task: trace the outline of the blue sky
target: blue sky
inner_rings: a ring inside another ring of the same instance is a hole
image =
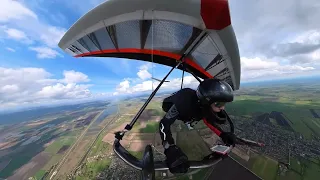
[[[155,77],[161,79],[170,68],[159,65],[153,65],[144,62],[124,59],[104,58],[74,58],[59,49],[57,44],[63,35],[72,24],[88,11],[103,1],[99,0],[88,0],[84,1],[74,0],[1,0],[0,15],[0,108],[12,108],[31,105],[69,102],[81,99],[98,99],[116,96],[123,94],[131,94],[145,91],[150,92],[152,87],[151,74]],[[229,0],[233,26],[238,40],[241,58],[242,70],[241,83],[245,82],[319,75],[320,63],[320,24],[316,23],[320,16],[320,12],[316,9],[320,7],[318,0],[304,1],[299,4],[286,0],[280,2],[273,0],[258,1],[252,0],[241,1]],[[162,88],[166,89],[178,89],[182,71],[175,70],[169,78],[171,82]],[[185,83],[189,86],[196,87],[197,81],[187,73]],[[153,82],[155,87],[158,82]]]

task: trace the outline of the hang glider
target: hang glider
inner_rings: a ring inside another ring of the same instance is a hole
[[[185,66],[178,66],[182,71],[185,67],[187,72],[191,72],[202,79],[215,77],[224,80],[230,84],[234,90],[239,89],[240,81],[240,60],[237,42],[231,22],[227,0],[133,0],[109,0],[96,7],[79,19],[65,34],[59,43],[60,48],[71,55],[77,57],[107,57],[126,58],[152,62],[173,67],[183,56],[185,60]]]
[[[146,150],[142,161],[137,159],[128,152],[120,143],[120,141],[127,131],[131,130],[133,126],[149,103],[166,79],[175,68],[185,71],[190,73],[198,80],[209,78],[217,78],[226,81],[234,90],[238,90],[240,85],[240,77],[241,73],[239,52],[236,37],[231,22],[228,1],[223,0],[110,0],[101,4],[83,16],[67,31],[59,43],[59,47],[67,53],[75,57],[105,57],[124,58],[152,62],[172,67],[168,74],[161,80],[152,78],[160,82],[133,119],[123,130],[116,133],[114,144],[114,151],[118,157],[122,158],[126,163],[135,168],[143,171],[144,175],[144,179],[152,179],[152,173],[154,176],[154,170],[164,170],[169,168],[162,162],[153,162],[151,145],[146,146]],[[215,165],[223,159],[221,158],[212,160],[198,161],[193,162],[193,168],[206,168]],[[251,173],[249,179],[260,179],[243,167],[243,173]]]

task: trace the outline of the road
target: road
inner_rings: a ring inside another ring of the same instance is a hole
[[[86,158],[89,153],[96,142],[103,131],[118,118],[119,118],[119,113],[117,113],[116,116],[109,121],[102,130],[100,130],[95,139],[89,147],[85,154],[84,155],[79,162],[76,169],[81,165]]]
[[[50,177],[50,180],[55,177],[56,173],[57,175],[61,167],[64,163],[67,158],[72,151],[79,143],[83,138],[86,133],[91,126],[100,116],[104,111],[104,110],[100,112],[88,126],[82,133],[76,141],[68,151],[63,158],[58,164]]]
[[[76,167],[76,168],[73,169],[70,174],[71,177],[75,177],[76,176],[76,172],[80,169],[81,169],[82,165],[86,164],[84,163],[83,163],[86,159],[92,148],[96,143],[96,142],[101,134],[105,129],[117,119],[119,118],[119,114],[118,114],[108,122],[105,126],[97,135],[95,139],[89,147],[85,154],[83,155],[81,159],[78,163]]]

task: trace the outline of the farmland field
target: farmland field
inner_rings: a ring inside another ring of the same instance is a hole
[[[49,177],[66,154],[85,131],[80,142],[70,153],[54,179],[63,179],[78,166],[80,175],[74,179],[93,179],[100,173],[107,170],[113,159],[112,145],[115,131],[122,130],[132,119],[142,106],[147,97],[135,97],[119,101],[119,106],[108,112],[106,108],[108,103],[95,105],[89,105],[85,108],[73,107],[73,110],[56,113],[51,113],[47,116],[40,116],[24,124],[6,125],[0,125],[0,135],[8,134],[6,138],[0,138],[2,147],[11,144],[11,147],[0,150],[0,178],[25,179],[32,177],[39,179],[44,176],[46,177],[50,171]],[[235,122],[236,132],[243,137],[267,144],[264,148],[244,147],[243,153],[249,158],[244,160],[240,157],[234,158],[263,179],[289,180],[294,179],[314,180],[320,178],[320,161],[319,157],[320,151],[320,97],[316,93],[320,87],[317,83],[311,85],[302,83],[294,85],[282,84],[250,87],[242,86],[240,90],[235,92],[236,96],[234,102],[226,104],[226,110]],[[166,114],[162,111],[161,104],[162,97],[156,96],[146,108],[131,131],[127,133],[123,140],[123,144],[134,155],[141,159],[145,145],[152,144],[160,147],[160,155],[163,151],[158,132],[159,120]],[[194,130],[189,130],[184,123],[176,121],[171,127],[176,143],[188,156],[190,160],[199,160],[210,152],[206,143],[199,134],[209,134],[204,131],[207,127],[202,121],[195,125]],[[202,170],[192,176],[193,179],[202,179],[209,170]],[[93,123],[93,117],[98,113],[104,111],[104,114]],[[187,175],[176,178],[179,179],[188,179]],[[116,109],[121,110],[119,114],[112,113]],[[16,116],[21,118],[21,113]],[[106,125],[107,128],[101,131]]]
[[[34,111],[20,112],[14,115],[10,116],[15,121],[24,115],[28,115],[35,118],[31,119],[26,118],[24,123],[1,125],[1,127],[6,127],[4,132],[1,130],[0,144],[7,146],[0,150],[0,178],[17,179],[28,179],[30,176],[39,179],[44,175],[55,165],[56,165],[73,144],[88,124],[87,123],[79,124],[80,121],[86,122],[86,121],[90,122],[94,115],[106,108],[109,103],[107,102],[99,102],[95,103],[86,103],[79,105],[69,106],[63,111],[56,111],[62,107],[56,108],[46,108],[41,112]],[[97,122],[96,127],[103,121],[105,117],[113,113],[115,110],[110,109],[106,115]],[[2,117],[7,117],[6,115]]]
[[[251,115],[255,113],[261,114],[266,113],[276,112],[280,112],[291,121],[287,122],[295,131],[302,133],[306,138],[311,138],[312,131],[310,129],[314,132],[320,132],[320,127],[312,125],[312,119],[316,122],[320,121],[314,118],[313,117],[309,110],[310,105],[296,105],[288,103],[266,102],[262,103],[258,101],[246,100],[238,100],[234,102],[227,105],[227,110],[233,115],[238,116]],[[314,106],[316,105],[311,105]]]
[[[317,179],[320,175],[320,162],[316,159],[311,162],[310,157],[316,157],[318,152],[315,149],[319,150],[320,128],[320,121],[317,114],[320,107],[320,96],[315,96],[317,91],[320,87],[319,82],[314,82],[313,87],[303,83],[297,84],[278,84],[274,85],[245,87],[238,91],[234,102],[227,104],[226,109],[236,119],[239,117],[256,124],[258,127],[263,128],[256,132],[246,133],[257,141],[263,137],[267,146],[270,142],[272,147],[268,148],[268,155],[273,155],[280,158],[280,151],[284,153],[281,159],[276,158],[272,159],[264,155],[265,151],[263,149],[259,149],[260,154],[250,155],[250,159],[248,163],[244,162],[242,163],[263,179],[277,179],[281,180],[298,179]],[[279,162],[288,162],[288,147],[291,151],[291,163],[287,170],[285,166],[278,168]],[[308,144],[316,147],[307,150],[307,146],[299,148],[299,147]],[[275,132],[267,131],[263,134],[264,127]],[[276,139],[277,133],[284,134]],[[244,135],[245,133],[247,128],[243,128]],[[291,134],[289,139],[285,136]],[[309,154],[305,157],[305,153]],[[257,133],[256,135],[251,133]]]
[[[57,140],[55,141],[45,149],[45,152],[48,152],[52,154],[52,155],[57,154],[60,149],[64,146],[69,146],[73,144],[73,143],[76,139],[76,137],[70,136],[64,136],[66,137],[61,137]]]
[[[210,151],[206,144],[205,143],[196,131],[186,131],[184,132],[178,132],[177,135],[177,140],[176,144],[182,149],[189,158],[189,160],[201,160],[202,158],[210,153]]]
[[[257,155],[252,157],[251,157],[249,161],[250,166],[253,172],[264,179],[274,179],[276,176],[278,163],[274,160],[271,159],[267,157]]]
[[[140,132],[143,133],[153,133],[158,132],[159,124],[159,122],[151,122],[147,123],[146,127],[140,129]]]
[[[32,176],[39,171],[37,170],[41,168],[49,161],[50,157],[50,154],[43,152],[42,152],[31,159],[28,163],[24,165],[16,171],[14,175],[9,177],[8,180],[23,179],[27,179],[27,178]]]
[[[45,175],[46,171],[44,170],[40,170],[34,175],[35,179],[39,180]]]

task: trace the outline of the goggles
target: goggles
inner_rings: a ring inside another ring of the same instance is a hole
[[[225,106],[226,102],[214,102],[214,104],[213,102],[214,106],[218,107],[219,108],[220,108],[224,106]]]

